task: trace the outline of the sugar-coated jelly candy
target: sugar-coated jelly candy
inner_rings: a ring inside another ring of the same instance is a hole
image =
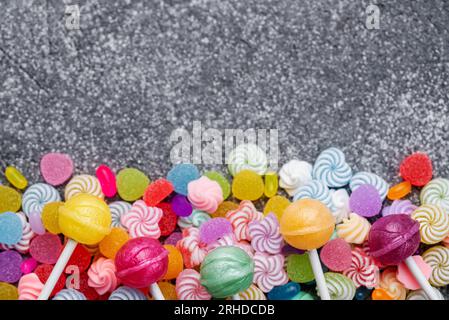
[[[12,166],[8,166],[5,170],[4,174],[5,174],[6,179],[16,188],[21,190],[26,188],[28,184],[28,181],[18,169]]]
[[[168,268],[166,273],[163,277],[162,279],[165,280],[170,280],[175,279],[178,275],[179,273],[183,271],[183,258],[181,253],[175,246],[171,245],[164,245],[164,248],[169,252],[168,257]]]
[[[16,213],[10,212],[0,213],[0,244],[13,245],[17,243],[21,240],[23,234],[23,230],[22,221]]]
[[[117,252],[130,238],[128,234],[124,229],[120,228],[112,228],[110,233],[104,237],[102,241],[99,244],[99,249],[102,255],[110,259],[114,259]]]
[[[117,187],[118,193],[123,200],[132,202],[142,197],[147,187],[150,182],[150,180],[144,173],[137,169],[131,168],[125,168],[120,171],[117,176]]]
[[[0,300],[18,300],[18,291],[17,287],[8,283],[2,282],[0,282]]]
[[[187,195],[188,193],[187,186],[191,181],[196,180],[200,177],[199,170],[195,165],[188,163],[183,163],[175,165],[167,174],[167,179],[173,184],[175,192],[182,195]]]
[[[235,197],[240,200],[249,200],[253,201],[259,199],[263,195],[264,189],[264,185],[262,177],[253,171],[249,170],[242,170],[234,176],[234,179],[232,185],[232,192]]]
[[[275,195],[269,199],[265,205],[264,210],[264,215],[268,215],[270,212],[274,213],[277,217],[279,222],[284,211],[290,204],[290,202],[286,197],[278,195]]]
[[[390,188],[387,194],[388,199],[393,200],[397,200],[401,199],[407,195],[411,192],[412,186],[410,182],[408,181],[404,181],[395,185]]]
[[[302,283],[306,283],[310,282],[315,279],[308,255],[308,253],[298,255],[300,254],[293,254],[287,257],[287,272],[289,279],[295,282]]]
[[[45,233],[47,234],[37,236],[31,241],[29,250],[32,257],[37,261],[44,264],[55,264],[57,261],[62,250],[62,246],[60,238],[56,235],[49,233]]]
[[[65,203],[61,202],[50,202],[45,205],[42,212],[41,217],[42,222],[45,229],[49,231],[50,233],[57,234],[61,233],[61,231],[59,227],[59,208]]]
[[[174,189],[173,184],[169,181],[163,178],[159,178],[151,183],[146,189],[144,193],[143,198],[147,206],[153,207],[160,203],[172,193]]]
[[[117,187],[116,178],[114,172],[107,166],[103,164],[98,167],[96,171],[96,175],[100,183],[100,185],[105,196],[110,198],[115,196],[117,192]]]
[[[16,212],[20,209],[22,202],[22,198],[21,194],[14,189],[9,187],[0,185],[0,214],[4,212]]]
[[[265,186],[264,193],[267,198],[270,198],[277,194],[278,188],[278,176],[276,172],[272,171],[265,173]]]
[[[287,284],[279,286],[274,287],[270,292],[268,292],[267,296],[269,300],[292,300],[301,290],[301,288],[299,284],[294,282],[288,282]]]
[[[376,288],[378,289],[373,290],[371,297],[372,297],[372,300],[393,300],[391,296],[389,295],[387,291],[381,288]]]

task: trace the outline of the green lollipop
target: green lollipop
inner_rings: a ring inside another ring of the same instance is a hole
[[[237,247],[231,246],[217,247],[207,255],[202,264],[200,269],[201,283],[214,298],[224,298],[235,295],[249,288],[252,283],[254,271],[254,263],[250,256],[243,250]]]

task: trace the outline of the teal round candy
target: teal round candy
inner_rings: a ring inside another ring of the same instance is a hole
[[[23,232],[22,222],[18,215],[12,212],[6,212],[4,213],[0,213],[0,243],[7,245],[13,245],[17,243],[21,240]]]
[[[309,293],[302,291],[301,291],[294,297],[290,300],[315,300],[313,296]]]
[[[287,274],[290,280],[300,283],[306,283],[310,282],[314,280],[314,276],[311,264],[309,259],[308,252],[303,254],[293,254],[287,257]]]
[[[231,190],[231,186],[229,182],[223,175],[218,172],[214,171],[209,171],[203,174],[205,175],[205,176],[212,180],[217,182],[220,186],[222,190],[223,198],[223,200],[225,200],[230,196]]]
[[[243,250],[237,247],[231,246],[227,246],[217,248],[209,253],[204,260],[200,269],[201,283],[214,298],[225,298],[231,296],[247,289],[252,284],[254,272],[254,263],[250,256]]]

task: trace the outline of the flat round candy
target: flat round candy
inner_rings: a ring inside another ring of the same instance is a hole
[[[56,186],[60,185],[67,181],[71,177],[73,173],[74,167],[72,159],[68,155],[60,153],[48,153],[42,157],[40,164],[40,170],[43,177],[46,182],[51,185]]]
[[[158,208],[162,209],[163,213],[162,217],[159,221],[159,228],[161,232],[161,236],[169,236],[176,228],[178,218],[176,214],[172,209],[171,203],[167,203],[163,202],[157,205]]]
[[[15,212],[19,211],[22,202],[22,198],[21,194],[14,189],[12,188],[0,185],[0,214],[4,212]]]
[[[51,202],[46,204],[43,208],[41,216],[42,223],[46,230],[47,230],[51,233],[56,234],[60,234],[61,232],[60,228],[59,227],[59,208],[65,203],[61,202]]]
[[[177,279],[176,278],[180,272],[182,272],[184,267],[183,264],[183,258],[181,253],[175,246],[166,244],[164,247],[169,253],[168,258],[168,268],[166,273],[163,277],[162,279],[167,280]]]
[[[356,190],[355,189],[352,193],[349,200],[350,209],[354,212],[364,217],[372,217],[380,213],[382,206],[382,199],[381,199],[377,189],[373,186],[369,184],[359,186]]]
[[[22,208],[24,213],[28,216],[32,211],[42,212],[44,205],[51,202],[55,202],[61,200],[59,193],[55,188],[47,184],[42,183],[38,183],[31,186],[27,189],[23,195],[22,202]]]
[[[205,176],[212,180],[217,182],[220,186],[222,190],[223,198],[223,200],[227,199],[230,195],[231,191],[231,186],[229,182],[221,173],[214,171],[209,171],[204,173],[204,177]]]
[[[120,228],[112,228],[110,233],[104,237],[102,241],[99,244],[99,249],[102,255],[110,259],[114,259],[117,252],[130,238],[128,234],[124,229]]]
[[[235,175],[232,185],[232,192],[235,198],[242,200],[249,200],[254,201],[258,199],[263,196],[264,190],[264,185],[263,180],[261,176],[255,172],[250,170],[242,170]]]
[[[120,171],[117,176],[117,187],[119,196],[124,200],[132,202],[142,197],[144,193],[150,182],[150,179],[141,171],[137,169],[133,168],[125,168]]]
[[[160,178],[150,184],[146,189],[143,196],[143,199],[148,206],[155,206],[161,202],[166,198],[173,192],[174,188],[171,182],[163,178]]]
[[[40,263],[49,264],[55,264],[58,259],[62,249],[62,245],[60,240],[58,236],[50,233],[45,233],[47,234],[37,236],[31,241],[30,246],[30,255]]]
[[[11,245],[17,244],[21,240],[23,233],[23,228],[21,220],[18,215],[12,212],[6,212],[0,214],[0,244]]]
[[[310,282],[315,279],[309,257],[307,253],[299,255],[300,254],[293,254],[287,257],[287,274],[290,280],[295,282],[302,283],[306,283]]]
[[[238,204],[235,203],[231,201],[225,201],[220,204],[215,212],[210,215],[214,218],[221,217],[225,217],[227,213],[227,212],[236,210],[237,208],[238,210]]]
[[[269,199],[265,205],[263,213],[265,214],[263,215],[267,215],[271,212],[275,214],[279,221],[280,221],[282,215],[284,211],[290,204],[290,202],[286,197],[278,195],[275,195]]]
[[[0,282],[15,283],[19,280],[22,275],[21,267],[22,259],[21,254],[13,250],[9,250],[0,253]]]
[[[347,269],[351,266],[352,259],[351,246],[347,242],[340,238],[338,238],[328,242],[328,243],[323,246],[320,252],[320,258],[322,263],[331,270],[341,272]]]
[[[192,206],[186,197],[182,195],[178,194],[179,195],[176,195],[172,198],[170,203],[172,207],[172,209],[176,214],[177,216],[181,217],[185,217],[191,215],[193,209]]]
[[[427,154],[417,152],[405,158],[402,162],[400,166],[400,173],[402,177],[405,181],[409,181],[412,185],[420,187],[426,185],[432,178],[433,173],[432,164],[430,159]]]
[[[173,167],[167,174],[167,178],[173,185],[175,192],[182,195],[187,196],[188,193],[187,186],[191,181],[196,180],[201,177],[198,169],[195,165],[191,164],[182,164],[178,164]]]
[[[8,283],[2,282],[0,282],[0,300],[18,300],[18,298],[19,296],[17,287]]]

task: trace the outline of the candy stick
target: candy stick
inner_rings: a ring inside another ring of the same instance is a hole
[[[157,283],[154,283],[150,285],[149,288],[151,294],[155,300],[165,300],[165,298]]]
[[[308,251],[309,257],[309,258],[318,288],[319,293],[321,300],[331,300],[327,285],[325,279],[321,264],[318,253],[316,249],[315,249]]]
[[[413,275],[421,287],[425,292],[431,301],[432,300],[441,300],[440,298],[423,274],[416,263],[414,259],[411,256],[407,258],[406,257],[405,262],[410,271]]]

